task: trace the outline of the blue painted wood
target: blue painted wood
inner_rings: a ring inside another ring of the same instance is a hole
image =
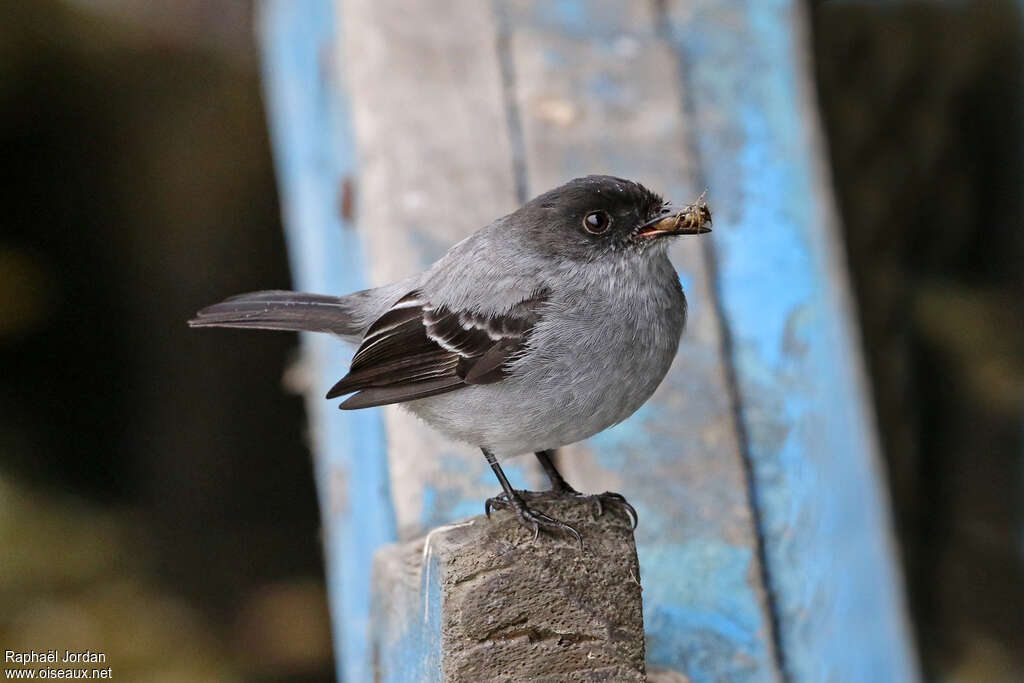
[[[527,187],[536,192],[578,173],[606,171],[635,176],[681,200],[708,184],[715,213],[717,270],[709,275],[705,258],[681,247],[674,254],[691,301],[691,323],[676,366],[654,400],[630,420],[571,453],[589,488],[619,488],[638,505],[643,522],[638,536],[651,664],[685,671],[692,680],[775,680],[777,656],[793,680],[914,680],[914,670],[877,468],[873,430],[864,400],[842,270],[830,230],[831,211],[801,52],[800,13],[790,2],[697,1],[658,16],[647,3],[499,0],[499,10],[508,13],[506,56],[517,80],[511,98],[522,116]],[[300,3],[267,0],[261,16],[267,96],[297,287],[338,293],[365,286],[358,240],[337,214],[339,186],[355,165],[344,90],[332,66],[340,38],[329,0]],[[337,650],[344,681],[372,680],[366,635],[371,552],[395,535],[380,411],[340,414],[320,398],[329,381],[343,372],[348,353],[330,339],[304,338],[313,426]],[[665,19],[677,50],[699,155],[699,183],[686,163],[687,134],[663,94],[682,100],[671,51],[655,28]],[[453,489],[423,488],[423,516],[437,523],[439,513],[467,512],[480,501],[461,485]],[[754,525],[728,393],[729,376],[739,389],[739,419],[750,459],[760,530]],[[763,532],[772,600],[766,602],[756,532]],[[724,357],[717,329],[719,308],[732,345]],[[782,648],[776,654],[770,634],[777,620]],[[429,92],[416,105],[431,107]],[[359,505],[358,525],[348,514]]]
[[[366,250],[366,266],[375,284],[389,283],[426,268],[456,242],[518,206],[495,36],[497,32],[490,4],[476,0],[449,0],[440,13],[437,4],[399,0],[336,0],[350,27],[338,52],[347,74],[360,161],[360,180],[357,191],[358,221]],[[448,441],[401,407],[381,409],[385,417],[394,504],[400,539],[415,538],[437,525],[482,512],[482,501],[501,490],[477,447]],[[525,473],[537,470],[531,457],[509,462],[506,472],[515,486],[526,487]]]
[[[668,20],[685,72],[689,104],[695,120],[700,167],[715,210],[716,285],[729,336],[742,425],[751,462],[784,665],[790,679],[798,681],[913,681],[917,675],[891,539],[890,520],[848,294],[847,275],[837,240],[829,178],[823,160],[805,44],[803,6],[794,0],[696,0],[670,3]]]
[[[390,545],[377,554],[374,565],[376,580],[374,584],[372,633],[374,652],[374,681],[381,683],[404,683],[411,680],[420,683],[438,683],[443,680],[444,664],[442,653],[442,574],[437,554],[429,551],[425,554],[419,542]],[[428,549],[435,533],[425,541]],[[421,560],[410,563],[410,557]]]
[[[751,519],[743,463],[727,381],[728,373],[702,240],[715,238],[716,232],[706,238],[677,240],[671,254],[689,301],[689,320],[674,366],[653,398],[627,421],[564,452],[565,475],[580,489],[621,491],[638,509],[640,520],[635,537],[642,577],[648,667],[652,670],[675,670],[700,683],[725,680],[772,681],[778,678],[761,576],[756,531]],[[692,201],[700,192],[689,156],[674,50],[661,37],[653,3],[564,0],[518,0],[505,3],[524,140],[527,182],[531,195],[580,174],[604,172],[634,178],[680,202]]]
[[[324,293],[344,293],[366,287],[360,244],[351,223],[340,215],[342,183],[355,176],[355,157],[344,84],[332,64],[340,27],[331,0],[266,0],[260,5],[259,31],[263,53],[263,81],[295,288]],[[322,518],[329,597],[339,681],[359,682],[372,680],[368,642],[371,565],[374,549],[395,539],[395,525],[390,498],[384,432],[378,411],[341,412],[323,397],[332,382],[345,373],[351,354],[339,341],[320,335],[302,336],[302,372],[308,379],[307,405]]]

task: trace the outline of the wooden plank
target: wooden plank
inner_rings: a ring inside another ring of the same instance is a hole
[[[563,461],[570,480],[589,490],[620,490],[639,510],[637,541],[644,586],[644,607],[649,667],[682,672],[692,681],[777,679],[771,629],[760,572],[757,536],[747,495],[744,466],[727,383],[727,370],[704,250],[696,240],[680,239],[671,253],[690,303],[690,318],[676,361],[665,382],[648,404],[623,424],[566,451]],[[649,3],[513,1],[504,3],[516,89],[515,99],[522,122],[528,191],[535,193],[582,174],[604,172],[636,179],[678,201],[691,201],[703,189],[696,183],[674,51],[658,34],[657,17]],[[712,187],[711,206],[717,212],[720,200]]]
[[[460,0],[443,4],[389,0],[341,0],[346,27],[344,60],[351,84],[353,115],[359,153],[358,224],[366,243],[370,277],[377,284],[398,280],[428,266],[453,244],[517,206],[509,129],[504,107],[500,67],[495,46],[497,31],[490,5],[472,0]],[[483,500],[497,492],[497,484],[478,449],[448,441],[399,407],[385,409],[392,486],[400,538],[414,538],[433,526],[481,512]],[[540,483],[532,459],[511,461],[506,470],[516,487]]]
[[[799,124],[814,117],[789,3],[673,3],[663,18],[641,3],[499,1],[505,24],[499,31],[490,6],[465,0],[439,14],[430,4],[344,0],[337,34],[327,0],[304,4],[267,1],[262,10],[267,92],[297,287],[346,292],[364,285],[357,237],[337,212],[339,187],[357,179],[341,75],[351,75],[361,166],[355,206],[375,282],[390,280],[427,264],[454,241],[516,205],[517,181],[537,192],[578,174],[605,171],[635,177],[683,201],[699,190],[686,158],[688,127],[678,105],[686,92],[696,119],[701,167],[716,213],[716,278],[700,252],[681,243],[674,255],[691,300],[691,323],[675,368],[653,401],[628,422],[570,453],[567,464],[584,486],[622,489],[641,510],[640,559],[648,589],[646,598],[651,664],[684,671],[690,679],[777,679],[776,658],[794,679],[854,678],[881,671],[899,681],[914,677],[866,410],[842,278],[830,225],[833,219],[815,141]],[[387,487],[395,486],[401,535],[471,512],[494,487],[478,455],[441,441],[395,410],[386,415],[391,476],[385,464],[380,411],[340,415],[318,396],[344,368],[346,354],[331,340],[303,340],[338,652],[348,680],[368,680],[367,620],[370,551],[396,533]],[[506,119],[498,47],[505,46],[518,118]],[[685,71],[681,77],[656,28],[667,19]],[[740,436],[746,436],[758,507],[746,495]],[[734,364],[741,432],[732,418],[727,360]],[[760,509],[769,565],[759,566],[755,510]],[[782,652],[773,649],[771,605],[776,604]],[[518,149],[526,162],[523,179],[513,173]],[[761,578],[768,568],[774,601],[768,601]],[[721,326],[729,331],[730,355],[722,356]],[[332,53],[346,68],[332,69]]]
[[[342,188],[355,176],[354,152],[345,86],[329,60],[338,39],[331,0],[311,0],[297,4],[288,0],[266,0],[260,6],[258,30],[263,53],[263,80],[295,288],[307,291],[344,293],[367,286],[360,241],[349,218],[340,212]],[[330,386],[347,369],[350,353],[340,342],[321,335],[303,335],[300,371],[291,373],[305,389],[323,527],[326,568],[336,659],[342,680],[367,681],[369,596],[372,552],[380,545],[395,538],[395,524],[390,504],[383,427],[379,414],[370,411],[342,413],[322,398]]]
[[[836,217],[820,136],[805,42],[806,21],[802,4],[789,0],[669,0],[666,19],[683,66],[703,180],[710,186],[715,208],[716,285],[730,339],[741,418],[751,464],[787,675],[793,680],[910,681],[917,677],[891,535],[891,528],[842,255],[836,235]]]
[[[619,682],[644,680],[644,638],[638,563],[630,526],[624,515],[609,514],[595,521],[592,505],[582,501],[565,500],[544,504],[550,513],[575,525],[587,540],[587,550],[581,553],[574,540],[546,538],[536,544],[510,512],[495,513],[491,522],[481,516],[456,525],[435,530],[428,537],[384,548],[376,557],[374,641],[377,645],[375,679],[383,683],[432,682],[606,680]]]

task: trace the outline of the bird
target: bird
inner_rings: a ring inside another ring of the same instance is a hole
[[[675,205],[636,181],[605,175],[579,177],[541,194],[454,245],[429,268],[397,282],[341,296],[274,290],[244,293],[199,310],[189,324],[196,328],[219,327],[321,332],[334,335],[356,348],[348,373],[327,392],[327,399],[349,396],[338,406],[345,411],[399,403],[448,438],[480,448],[503,491],[485,502],[485,512],[509,508],[537,539],[540,530],[567,533],[583,544],[576,529],[534,507],[509,482],[498,461],[533,452],[551,483],[550,496],[585,497],[566,482],[553,463],[554,450],[594,435],[628,418],[655,392],[675,358],[687,315],[686,297],[667,252],[673,237],[711,232],[711,214],[703,194],[691,205]],[[621,494],[607,492],[592,496],[601,515],[604,503],[624,509],[635,529],[637,513]]]

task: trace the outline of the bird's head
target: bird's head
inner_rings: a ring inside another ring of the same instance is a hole
[[[531,200],[511,217],[517,225],[526,226],[531,243],[549,254],[580,261],[592,261],[623,253],[663,253],[670,237],[710,232],[711,214],[702,196],[691,205],[673,205],[637,182],[609,176],[593,175],[572,180]]]

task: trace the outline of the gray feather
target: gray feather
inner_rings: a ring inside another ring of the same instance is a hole
[[[350,336],[359,333],[358,322],[343,297],[339,297],[275,290],[255,292],[235,296],[201,310],[188,322],[191,327],[224,327],[327,332],[342,336]]]
[[[341,297],[283,292],[259,292],[230,299],[200,311],[190,324],[197,327],[218,326],[331,332],[360,347],[348,375],[332,389],[330,396],[354,393],[340,405],[346,410],[399,402],[449,438],[488,448],[500,457],[554,448],[585,439],[627,418],[651,396],[666,374],[675,356],[686,317],[686,300],[667,254],[668,239],[636,241],[637,230],[662,212],[662,199],[636,183],[604,175],[575,180],[540,196],[452,247],[429,269],[403,281]],[[607,235],[587,235],[580,223],[595,208],[612,217]]]

